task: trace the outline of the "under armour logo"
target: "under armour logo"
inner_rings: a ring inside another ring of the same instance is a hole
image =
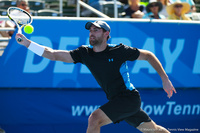
[[[113,58],[107,60],[110,62],[113,62]]]

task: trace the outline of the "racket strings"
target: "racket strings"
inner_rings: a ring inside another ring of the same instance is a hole
[[[10,9],[12,10],[9,10],[10,17],[16,22],[20,25],[22,25],[27,24],[31,22],[31,20],[30,16],[23,12],[15,9]]]

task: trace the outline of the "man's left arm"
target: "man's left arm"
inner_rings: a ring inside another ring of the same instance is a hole
[[[138,56],[138,60],[144,60],[148,61],[151,65],[157,72],[160,76],[162,80],[163,86],[163,88],[168,95],[169,99],[173,94],[174,91],[176,94],[176,91],[168,77],[162,66],[162,65],[158,59],[152,52],[145,50],[139,49],[140,53],[139,58]]]

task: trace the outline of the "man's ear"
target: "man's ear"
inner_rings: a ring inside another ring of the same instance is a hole
[[[110,32],[108,31],[107,31],[105,32],[108,37]]]

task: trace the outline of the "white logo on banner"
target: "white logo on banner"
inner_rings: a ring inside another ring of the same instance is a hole
[[[184,39],[177,39],[177,42],[175,47],[173,51],[170,50],[171,41],[172,40],[168,38],[164,38],[163,43],[161,50],[162,51],[165,63],[164,70],[169,74],[173,72],[173,66],[175,62],[176,62],[183,50],[185,41]],[[36,55],[32,52],[28,50],[26,58],[23,72],[26,73],[39,73],[46,69],[50,62],[50,60],[43,58],[38,64],[34,64],[34,59]],[[80,38],[78,37],[61,37],[60,42],[58,49],[63,50],[73,50],[71,49],[67,49],[67,47],[78,47]],[[75,65],[73,64],[67,64],[62,62],[56,61],[54,66],[53,73],[73,73],[73,72]],[[154,74],[152,73],[157,73],[156,72],[151,66],[148,62],[142,61],[136,61],[136,62],[131,71],[131,73],[139,73],[141,69],[145,68],[148,69],[148,72]],[[200,40],[199,40],[197,48],[196,57],[194,61],[193,69],[193,73],[196,74],[200,74]],[[38,36],[32,36],[30,39],[40,44],[44,44],[47,46],[52,48],[52,43],[50,39],[46,37]],[[153,38],[147,38],[142,48],[145,49],[152,51],[156,56],[155,45],[155,39]],[[131,46],[131,40],[127,38],[111,38],[111,42],[112,44],[122,42],[127,45]],[[80,73],[89,74],[90,74],[90,72],[83,64],[80,69]],[[86,44],[88,43],[86,40]]]
[[[147,105],[143,102],[142,101],[141,108],[149,115],[199,115],[200,113],[200,105],[198,104],[193,104],[195,105],[188,104],[182,105],[178,104],[174,101],[168,101],[164,104],[157,105],[147,104]],[[94,111],[100,107],[100,105],[73,105],[71,106],[72,112],[72,116],[82,116],[80,115],[88,116]]]

